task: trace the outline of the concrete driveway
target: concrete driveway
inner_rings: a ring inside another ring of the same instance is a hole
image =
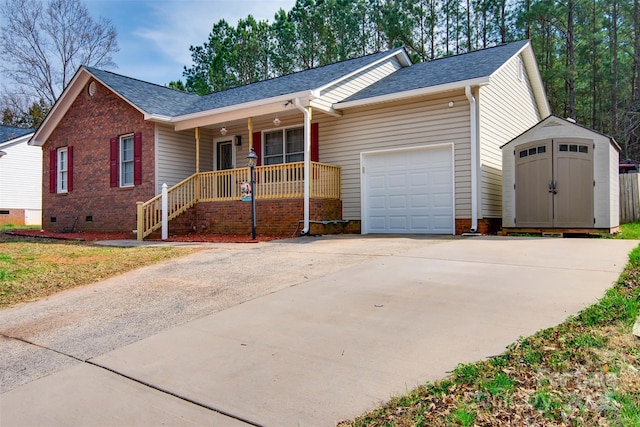
[[[619,276],[636,241],[596,239],[559,239],[484,237],[465,238],[340,236],[297,239],[251,245],[211,245],[208,250],[0,312],[0,425],[219,425],[328,426],[355,416],[419,384],[444,377],[455,365],[499,354],[517,338],[554,325],[598,299]]]

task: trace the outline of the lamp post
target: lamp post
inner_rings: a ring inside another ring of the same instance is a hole
[[[252,228],[252,239],[255,240],[256,238],[256,228],[255,205],[255,193],[254,189],[255,185],[254,174],[254,169],[257,163],[258,157],[255,152],[253,148],[251,148],[247,156],[248,164],[250,168],[250,174],[251,196],[251,206]]]

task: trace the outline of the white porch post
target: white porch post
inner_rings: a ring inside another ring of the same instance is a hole
[[[304,235],[309,233],[310,225],[310,181],[311,173],[310,175],[311,163],[311,125],[312,107],[310,106],[306,108],[302,105],[299,98],[295,98],[295,103],[296,107],[301,110],[304,116],[304,142],[305,144],[304,157],[304,225],[301,234]]]
[[[161,222],[161,239],[165,241],[168,237],[168,188],[166,183],[163,183],[162,187],[161,206],[162,215]]]

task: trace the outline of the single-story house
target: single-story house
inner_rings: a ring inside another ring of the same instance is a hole
[[[242,202],[242,190],[251,179],[246,157],[252,149],[258,157],[255,173],[256,222],[258,234],[286,234],[340,230],[365,233],[445,233],[483,232],[499,227],[502,215],[502,145],[551,114],[530,41],[521,41],[413,65],[403,47],[202,96],[183,92],[90,67],[81,67],[35,134],[31,143],[43,147],[43,228],[137,232],[140,239],[160,227],[162,185],[168,184],[167,210],[170,232],[247,233],[251,228],[251,204]]]
[[[42,151],[27,144],[34,134],[34,130],[10,126],[0,125],[0,224],[29,225],[41,225],[42,207]]]

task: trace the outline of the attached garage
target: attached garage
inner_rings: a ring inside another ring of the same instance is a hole
[[[455,234],[453,144],[444,144],[401,149],[367,152],[361,153],[362,233],[415,234]]]
[[[586,232],[596,229],[612,233],[619,225],[619,192],[618,170],[619,146],[612,138],[556,116],[550,116],[502,147],[503,163],[503,229],[535,230],[540,229],[554,229],[578,232]]]

